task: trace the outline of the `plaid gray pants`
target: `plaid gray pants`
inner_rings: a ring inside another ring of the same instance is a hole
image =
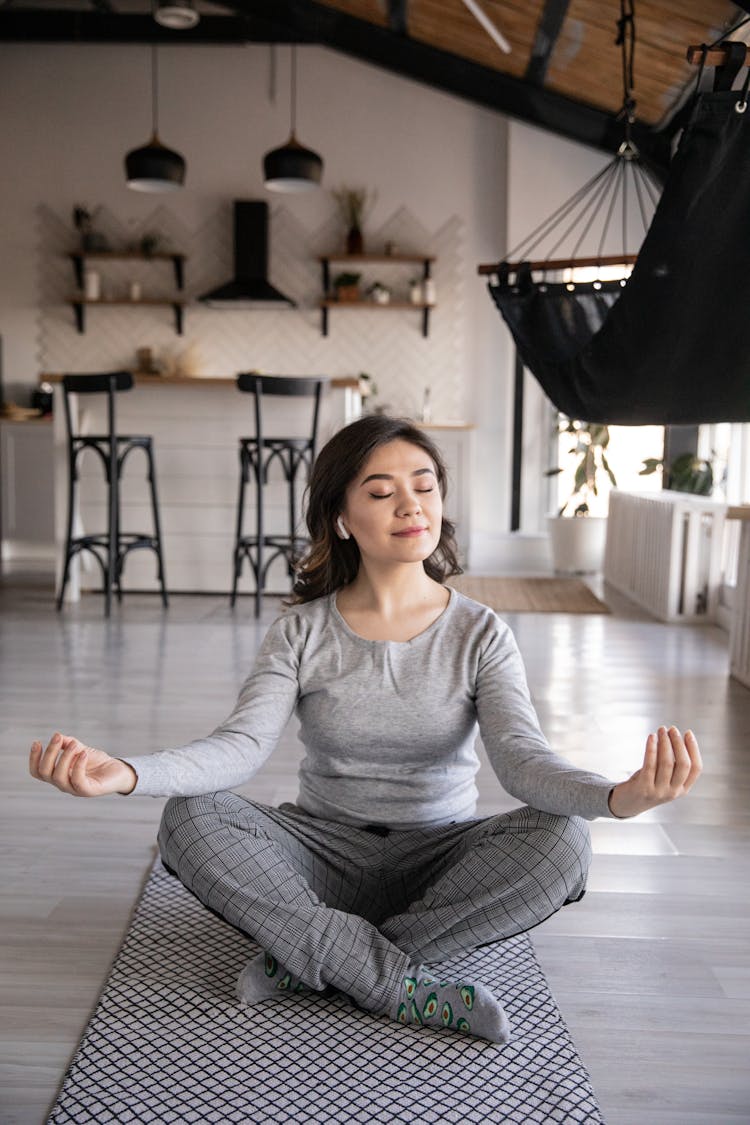
[[[163,862],[203,904],[249,936],[312,989],[322,990],[329,984],[371,1012],[387,1011],[410,965],[439,961],[534,927],[565,904],[582,898],[591,854],[588,827],[584,820],[555,815],[525,807],[494,817],[408,831],[362,828],[316,818],[292,803],[268,808],[228,791],[167,801],[158,836]]]

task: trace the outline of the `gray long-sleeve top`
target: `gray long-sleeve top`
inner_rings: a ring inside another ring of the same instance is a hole
[[[529,694],[522,661],[511,630],[494,612],[453,590],[445,611],[423,632],[408,642],[370,641],[353,632],[337,609],[334,594],[291,609],[272,623],[231,715],[210,736],[148,756],[124,758],[139,775],[134,793],[157,796],[194,795],[235,787],[253,776],[273,751],[290,716],[296,709],[305,755],[299,770],[299,805],[316,816],[352,824],[383,824],[395,828],[445,824],[470,818],[475,814],[478,760],[474,746],[478,727],[492,767],[504,788],[516,799],[545,811],[588,818],[610,815],[607,796],[615,783],[598,774],[579,769],[552,752],[540,728]]]

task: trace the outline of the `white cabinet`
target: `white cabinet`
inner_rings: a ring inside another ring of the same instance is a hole
[[[39,558],[52,559],[54,552],[54,487],[53,428],[50,419],[26,421],[13,421],[3,418],[0,422],[0,526],[2,530],[2,550],[4,558]]]
[[[730,632],[730,675],[746,686],[750,688],[750,506],[729,508],[728,518],[741,520],[740,546],[734,612],[732,616]]]

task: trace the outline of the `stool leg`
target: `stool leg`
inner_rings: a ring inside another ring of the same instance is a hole
[[[240,445],[240,473],[235,544],[233,559],[233,581],[230,602],[231,609],[235,607],[238,583],[241,571],[242,559],[242,550],[241,546],[244,508],[245,488],[248,481],[248,464],[249,456],[244,448]]]
[[[152,447],[150,444],[146,449],[148,461],[149,479],[153,516],[155,539],[155,547],[158,563],[158,577],[160,582],[162,603],[164,607],[168,607],[168,597],[166,588],[160,520],[155,471],[155,464]]]
[[[69,577],[70,565],[72,554],[72,538],[74,515],[75,489],[75,476],[76,470],[75,457],[71,450],[69,457],[69,477],[67,531],[66,536],[64,565],[60,589],[57,601],[57,610],[61,611],[65,591]]]
[[[113,440],[112,440],[107,472],[108,478],[108,522],[107,557],[104,575],[105,587],[105,616],[109,617],[111,612],[111,599],[113,582],[116,572],[119,554],[117,510],[119,497],[118,488],[119,469]]]
[[[124,461],[118,460],[116,478],[115,505],[115,537],[114,541],[116,546],[113,578],[118,604],[122,603],[121,573],[124,567],[124,554],[122,551],[121,530],[120,494],[119,485]]]
[[[263,509],[263,478],[264,474],[262,462],[262,452],[259,447],[256,465],[256,533],[257,537],[256,560],[255,618],[259,618],[261,613],[261,604],[264,585],[263,562],[263,538],[264,532]]]
[[[287,563],[288,573],[291,578],[294,572],[292,562],[294,554],[295,536],[296,501],[295,492],[295,485],[298,463],[294,457],[294,452],[290,450],[289,473],[289,526],[290,548],[287,558]]]

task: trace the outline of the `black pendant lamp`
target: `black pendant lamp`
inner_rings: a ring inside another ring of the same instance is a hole
[[[290,135],[285,145],[270,151],[265,155],[263,163],[265,187],[269,190],[288,193],[308,191],[319,186],[323,168],[323,161],[317,153],[305,147],[298,142],[295,134],[296,118],[296,45],[291,46],[291,124]]]
[[[157,47],[152,44],[152,110],[153,136],[147,145],[130,151],[126,156],[125,163],[127,186],[133,190],[145,192],[168,192],[177,190],[183,186],[186,172],[186,162],[180,154],[161,144],[158,137],[158,84]]]

